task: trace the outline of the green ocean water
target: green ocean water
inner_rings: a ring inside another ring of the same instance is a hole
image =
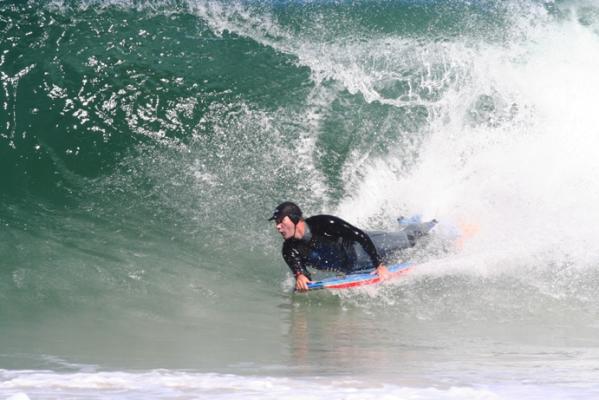
[[[37,376],[31,386],[14,383],[25,371],[49,371],[61,385],[72,379],[59,374],[194,370],[191,376],[209,382],[208,387],[189,386],[189,399],[210,393],[221,398],[261,398],[241,377],[363,379],[366,397],[419,395],[434,399],[452,394],[444,389],[470,386],[481,398],[589,398],[598,390],[596,89],[598,89],[599,9],[590,1],[0,1],[0,393],[56,398],[48,382]],[[285,199],[300,203],[306,214],[334,213],[366,229],[393,229],[397,215],[421,214],[448,224],[477,225],[477,235],[460,252],[424,249],[408,254],[423,265],[413,276],[399,284],[363,292],[293,295],[291,278],[279,252],[282,245],[268,218],[274,206]],[[193,374],[239,374],[223,383],[218,375],[199,378]],[[139,396],[169,397],[160,387]],[[377,393],[379,383],[400,385]],[[153,382],[156,376],[123,378]],[[329,398],[339,389],[320,388]],[[225,388],[232,384],[243,388],[231,394]],[[472,398],[473,392],[458,393],[457,398]],[[98,397],[115,397],[93,388]],[[530,382],[529,392],[516,383]]]

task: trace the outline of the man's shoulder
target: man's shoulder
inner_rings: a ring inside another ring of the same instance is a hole
[[[308,225],[317,224],[330,224],[339,223],[351,225],[344,220],[336,216],[324,214],[319,214],[321,215],[315,215],[310,217],[305,220]]]

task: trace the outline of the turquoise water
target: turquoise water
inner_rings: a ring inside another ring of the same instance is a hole
[[[298,398],[550,399],[595,398],[599,392],[599,324],[597,220],[599,216],[596,94],[599,90],[599,9],[592,1],[238,1],[0,1],[0,397],[5,398]],[[477,227],[461,247],[448,250],[434,243],[401,256],[419,263],[411,275],[392,285],[337,293],[292,294],[292,280],[280,255],[281,239],[267,220],[276,204],[288,198],[299,203],[307,214],[332,213],[366,229],[395,229],[396,216],[418,214],[441,221],[437,235],[456,226]]]

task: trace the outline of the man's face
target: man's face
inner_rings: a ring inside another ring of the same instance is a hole
[[[292,237],[295,233],[295,226],[288,216],[286,216],[282,219],[279,219],[275,221],[277,230],[282,236],[285,240],[286,240]]]

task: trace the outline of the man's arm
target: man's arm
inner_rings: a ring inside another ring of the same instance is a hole
[[[299,291],[307,291],[308,287],[307,285],[311,280],[310,275],[305,266],[300,256],[299,250],[293,246],[291,242],[286,241],[283,246],[283,257],[295,277],[296,281],[295,289]]]

